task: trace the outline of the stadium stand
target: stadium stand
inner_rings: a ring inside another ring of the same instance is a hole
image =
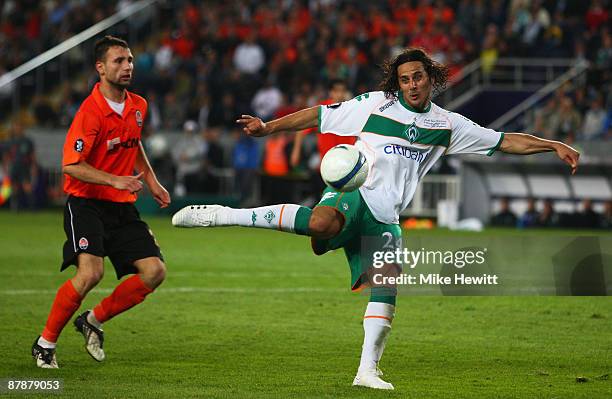
[[[527,88],[531,77],[542,74],[538,84],[525,91],[488,92],[461,106],[479,108],[488,114],[474,119],[484,124],[493,123],[493,112],[482,107],[501,97],[504,111],[515,109],[529,97],[542,93],[536,103],[520,112],[507,125],[571,143],[609,141],[592,147],[609,148],[612,119],[612,42],[608,1],[529,1],[523,0],[461,1],[395,0],[376,2],[328,1],[250,1],[233,2],[153,1],[146,11],[119,23],[104,32],[127,37],[136,56],[134,90],[149,99],[147,146],[155,161],[168,163],[168,187],[174,187],[175,166],[169,159],[169,143],[177,142],[184,123],[191,120],[199,126],[204,148],[214,148],[213,161],[202,162],[202,174],[209,177],[190,185],[190,194],[215,188],[214,193],[258,201],[258,184],[252,185],[253,194],[238,193],[245,169],[253,177],[252,161],[246,167],[232,158],[248,144],[249,158],[262,162],[263,144],[239,142],[234,121],[242,113],[272,115],[316,104],[324,97],[328,80],[342,77],[353,94],[376,89],[379,62],[407,46],[420,46],[451,67],[452,87],[436,99],[446,105],[461,98],[460,87],[474,88],[474,75],[481,82],[522,82]],[[67,127],[95,78],[88,67],[92,39],[18,80],[0,86],[0,151],[5,171],[15,162],[9,133],[22,124],[35,144],[38,162],[47,170],[52,200],[60,200],[59,145]],[[44,51],[131,5],[131,1],[96,1],[84,3],[71,1],[4,1],[0,11],[0,76]],[[569,187],[561,173],[549,173],[544,161],[544,172],[535,168],[526,176],[513,170],[483,175],[486,199],[477,217],[487,221],[502,197],[507,197],[520,215],[529,196],[537,199],[538,208],[545,198],[553,198],[555,208],[568,210],[587,197],[595,200],[595,209],[603,211],[610,196],[610,177],[602,174],[572,179]],[[453,160],[422,186],[407,214],[435,216],[437,201],[450,198],[463,204],[460,187],[465,186],[464,173],[448,174],[459,167]],[[572,68],[588,63],[588,67],[565,81],[561,76]],[[553,91],[544,93],[544,84],[559,82]],[[302,164],[289,180],[308,168]],[[548,68],[537,69],[535,56]],[[462,206],[461,216],[474,214]]]

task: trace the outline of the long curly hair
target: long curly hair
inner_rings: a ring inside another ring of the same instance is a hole
[[[422,48],[408,48],[392,59],[386,60],[381,66],[383,73],[383,78],[379,85],[379,90],[384,91],[386,98],[397,98],[397,94],[400,89],[397,70],[399,66],[407,62],[416,61],[420,61],[423,65],[426,72],[432,84],[434,93],[439,93],[445,88],[448,80],[448,67],[433,60],[429,56]]]

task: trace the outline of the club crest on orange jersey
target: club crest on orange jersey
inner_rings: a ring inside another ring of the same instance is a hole
[[[142,127],[143,122],[142,113],[138,110],[136,110],[135,115],[136,120],[138,127]]]

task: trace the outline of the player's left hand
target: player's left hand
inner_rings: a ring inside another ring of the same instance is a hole
[[[578,165],[580,153],[573,148],[563,143],[558,143],[555,150],[559,158],[565,162],[570,166],[572,171],[572,176],[576,172]]]
[[[168,207],[171,202],[170,196],[167,190],[159,183],[155,183],[149,187],[152,195],[155,201],[159,204],[160,208],[164,208]]]

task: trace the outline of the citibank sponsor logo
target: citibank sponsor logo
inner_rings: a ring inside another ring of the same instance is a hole
[[[389,155],[393,154],[401,156],[415,161],[419,163],[422,162],[425,156],[424,152],[415,149],[400,145],[395,145],[391,144],[385,146],[384,149],[385,154],[389,154]]]

